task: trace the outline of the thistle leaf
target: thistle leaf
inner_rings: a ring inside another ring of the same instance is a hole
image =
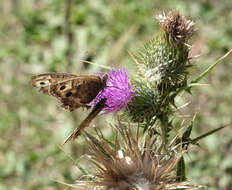
[[[200,140],[217,132],[227,127],[232,125],[232,123],[228,123],[230,124],[227,124],[223,126],[217,128],[208,132],[193,139],[191,141],[192,144],[195,144]]]
[[[215,63],[210,66],[202,73],[197,78],[192,81],[191,82],[190,84],[196,83],[200,81],[202,79],[212,70],[213,70],[216,65],[223,62],[223,60],[227,58],[232,52],[232,49],[225,54],[225,55],[218,59]]]
[[[185,164],[184,157],[182,156],[177,165],[177,181],[179,182],[186,181],[187,180],[186,175],[185,168]]]

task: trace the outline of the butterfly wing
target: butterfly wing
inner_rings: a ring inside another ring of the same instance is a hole
[[[68,109],[72,111],[80,107],[87,107],[86,103],[87,104],[90,103],[97,95],[100,90],[104,88],[105,84],[106,83],[103,83],[100,77],[93,75],[78,75],[80,76],[75,75],[59,73],[46,73],[48,74],[44,74],[33,76],[31,79],[31,85],[35,87],[39,87],[41,92],[51,95],[55,97],[61,102],[61,106],[66,109]]]
[[[46,94],[49,94],[50,96],[50,89],[51,85],[53,85],[63,81],[72,79],[78,77],[77,75],[62,73],[43,73],[45,74],[36,75],[32,76],[30,82],[30,84],[34,87],[40,88],[40,91]]]
[[[92,101],[103,87],[100,77],[92,75],[90,76],[85,76],[83,75],[71,80],[67,80],[63,82],[61,82],[51,86],[50,92],[52,96],[54,96],[58,98],[62,104],[61,106],[72,111],[80,107],[85,106]]]
[[[92,110],[82,123],[72,132],[64,142],[63,145],[70,141],[71,140],[75,140],[81,133],[84,129],[86,127],[88,127],[91,122],[98,114],[103,109],[105,105],[106,99],[104,98],[94,106]]]

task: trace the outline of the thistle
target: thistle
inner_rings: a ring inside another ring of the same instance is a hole
[[[170,118],[176,110],[175,97],[187,87],[189,72],[188,74],[188,69],[191,64],[189,62],[189,56],[190,46],[186,44],[194,32],[194,23],[178,13],[179,12],[171,12],[166,15],[162,14],[157,16],[158,21],[160,24],[160,31],[153,39],[146,43],[143,49],[136,55],[132,55],[137,65],[139,75],[134,82],[135,89],[134,96],[128,106],[127,113],[133,122],[145,122],[145,129],[150,128],[154,125],[156,121],[160,121],[159,125],[161,129],[160,133],[163,138],[164,145],[166,146],[170,130],[173,128],[171,119]],[[155,122],[151,122],[152,119]]]
[[[189,62],[188,54],[190,50],[189,45],[186,44],[187,42],[194,32],[194,23],[178,13],[170,12],[167,16],[164,14],[157,16],[157,18],[160,24],[161,32],[157,34],[154,39],[145,44],[144,48],[135,55],[134,54],[134,58],[137,64],[140,75],[146,78],[148,82],[152,84],[153,88],[157,90],[161,94],[167,94],[180,88],[186,85],[187,81],[188,72],[187,70],[190,65]]]
[[[134,84],[135,88],[134,96],[128,105],[127,108],[125,115],[130,117],[129,118],[134,122],[145,122],[143,121],[149,122],[154,116],[160,112],[160,106],[161,102],[160,102],[158,94],[149,86],[147,82],[142,80],[143,79],[138,79],[133,81],[133,86]]]
[[[165,153],[161,153],[158,147],[155,146],[155,139],[149,136],[146,136],[144,146],[140,146],[140,141],[134,137],[130,126],[124,126],[120,121],[116,128],[116,132],[120,134],[115,137],[114,146],[110,146],[107,140],[102,135],[99,131],[98,135],[98,139],[89,134],[88,133],[86,139],[89,145],[92,156],[90,161],[93,163],[98,171],[96,174],[94,179],[89,181],[78,181],[73,187],[81,189],[94,189],[117,190],[156,190],[179,189],[193,189],[193,185],[186,181],[182,182],[177,182],[175,174],[175,168],[178,161],[184,153],[175,149],[169,150]],[[138,131],[135,136],[139,136]]]
[[[90,105],[95,105],[103,99],[106,98],[106,101],[104,109],[103,108],[104,113],[116,112],[127,106],[127,105],[130,101],[134,95],[134,90],[131,85],[129,80],[128,75],[125,69],[122,70],[118,69],[114,69],[116,70],[112,70],[108,73],[108,77],[106,85],[107,86],[103,91],[99,92],[99,93],[95,99]],[[101,76],[105,73],[100,73]]]
[[[145,45],[143,50],[133,57],[136,63],[139,73],[133,77],[131,84],[125,70],[113,70],[109,72],[106,87],[101,91],[90,105],[96,105],[103,100],[106,100],[104,109],[104,113],[116,112],[126,107],[124,114],[128,120],[123,125],[121,120],[115,127],[116,131],[114,144],[104,137],[100,131],[97,131],[97,138],[85,132],[86,138],[92,154],[90,161],[94,164],[97,171],[94,175],[96,177],[81,181],[71,186],[80,189],[128,190],[157,190],[180,189],[194,189],[198,188],[187,181],[185,169],[184,153],[187,152],[190,145],[198,145],[199,140],[208,136],[225,127],[220,127],[198,137],[194,138],[190,138],[193,125],[194,118],[183,133],[183,126],[180,121],[176,122],[172,121],[178,117],[173,113],[176,111],[175,99],[178,94],[185,90],[190,90],[192,84],[196,84],[200,80],[220,62],[232,52],[232,50],[210,67],[197,78],[189,82],[189,77],[188,68],[191,64],[189,62],[189,56],[190,46],[186,44],[194,32],[194,23],[178,13],[172,11],[166,15],[162,14],[157,17],[161,30],[156,37]],[[139,129],[140,126],[145,126],[143,132],[143,139]],[[137,131],[134,126],[138,126]]]

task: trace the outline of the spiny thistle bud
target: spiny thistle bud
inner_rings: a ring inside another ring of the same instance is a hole
[[[152,40],[145,44],[144,49],[134,56],[139,70],[141,75],[145,77],[147,80],[153,84],[153,87],[157,89],[160,94],[166,94],[176,90],[186,85],[187,81],[187,69],[190,65],[188,63],[189,59],[188,56],[190,49],[186,42],[192,35],[194,31],[194,23],[188,20],[183,16],[178,13],[169,12],[168,16],[160,15],[157,17],[161,28],[161,32]]]
[[[114,146],[109,145],[108,141],[103,138],[102,134],[98,133],[98,139],[87,133],[87,140],[93,156],[90,161],[95,165],[98,171],[93,180],[79,181],[73,187],[80,189],[124,190],[157,190],[180,189],[191,189],[194,187],[188,182],[177,182],[176,178],[175,168],[177,163],[183,154],[183,152],[174,151],[170,149],[165,153],[160,153],[159,148],[154,145],[156,141],[147,136],[145,145],[141,148],[139,145],[138,139],[133,137],[132,132],[130,128],[119,123],[116,127],[120,135],[121,136],[116,136]]]
[[[159,100],[157,95],[155,92],[145,81],[141,80],[136,80],[132,81],[132,85],[133,84],[135,89],[134,96],[131,101],[127,106],[127,111],[126,109],[125,115],[130,117],[130,119],[134,122],[140,122],[147,121],[147,122],[158,113],[160,106]]]

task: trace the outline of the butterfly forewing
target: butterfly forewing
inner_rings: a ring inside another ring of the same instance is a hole
[[[79,76],[71,74],[63,73],[43,73],[45,74],[36,75],[32,76],[30,82],[30,83],[32,86],[40,88],[40,92],[41,90],[44,93],[48,93],[49,95],[50,86],[58,83],[62,81],[69,80],[77,77]]]
[[[72,111],[80,107],[87,107],[87,104],[91,102],[97,95],[106,85],[107,76],[103,78],[104,80],[97,76],[93,75],[77,75],[61,73],[47,73],[33,76],[32,76],[30,84],[35,87],[39,87],[42,92],[53,96],[57,98],[61,102],[61,106]]]

